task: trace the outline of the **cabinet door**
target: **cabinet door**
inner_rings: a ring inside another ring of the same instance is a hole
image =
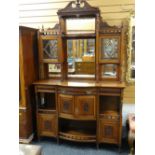
[[[75,106],[75,112],[76,116],[82,119],[95,119],[96,117],[96,105],[95,96],[78,96],[76,97]]]
[[[118,144],[119,140],[119,123],[117,122],[108,122],[108,120],[100,119],[99,126],[99,140],[100,142],[111,143]]]
[[[74,96],[70,95],[66,95],[60,94],[58,95],[59,107],[59,111],[60,117],[61,115],[68,116],[73,116],[74,114]]]
[[[57,124],[56,121],[57,123],[56,119],[56,115],[54,114],[38,114],[38,126],[39,136],[47,136],[54,137],[52,136],[56,137]]]

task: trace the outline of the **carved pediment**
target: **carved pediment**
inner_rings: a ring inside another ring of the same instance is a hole
[[[100,13],[100,12],[99,8],[95,7],[93,7],[84,0],[79,0],[75,1],[72,1],[63,9],[58,10],[57,14],[60,16],[87,16],[85,15],[95,16],[95,15]]]

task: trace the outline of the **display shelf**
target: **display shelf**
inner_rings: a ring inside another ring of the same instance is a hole
[[[59,132],[59,136],[60,138],[74,141],[87,142],[95,142],[96,140],[96,134],[91,134],[87,132],[89,131],[81,131],[83,130],[79,131],[81,130],[74,131],[76,130],[70,130],[63,132]]]
[[[115,114],[119,113],[119,109],[120,111],[119,107],[120,103],[119,104],[120,100],[120,97],[118,96],[110,96],[112,97],[106,96],[100,96],[99,104],[100,110],[99,109],[99,114],[108,114],[106,115],[111,114],[117,113]]]

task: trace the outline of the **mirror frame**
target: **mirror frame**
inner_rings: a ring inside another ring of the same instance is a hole
[[[128,18],[128,23],[127,38],[127,62],[126,77],[126,82],[131,85],[134,85],[135,83],[135,77],[134,79],[132,78],[131,77],[131,66],[132,68],[131,63],[132,56],[131,58],[132,52],[131,54],[132,50],[132,27],[136,25],[135,24],[133,21],[135,18],[135,16],[133,12],[130,14],[129,20]]]

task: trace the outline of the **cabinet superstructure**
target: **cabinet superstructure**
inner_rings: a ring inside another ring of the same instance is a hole
[[[40,80],[35,82],[34,81],[37,106],[37,119],[38,137],[47,136],[52,137],[75,141],[84,142],[109,143],[121,145],[122,113],[122,96],[125,85],[122,79],[122,68],[121,70],[123,59],[123,27],[110,26],[102,20],[99,9],[91,6],[85,1],[70,2],[65,8],[58,11],[59,23],[52,29],[38,33],[39,53],[39,70]],[[81,27],[75,24],[80,22]]]

